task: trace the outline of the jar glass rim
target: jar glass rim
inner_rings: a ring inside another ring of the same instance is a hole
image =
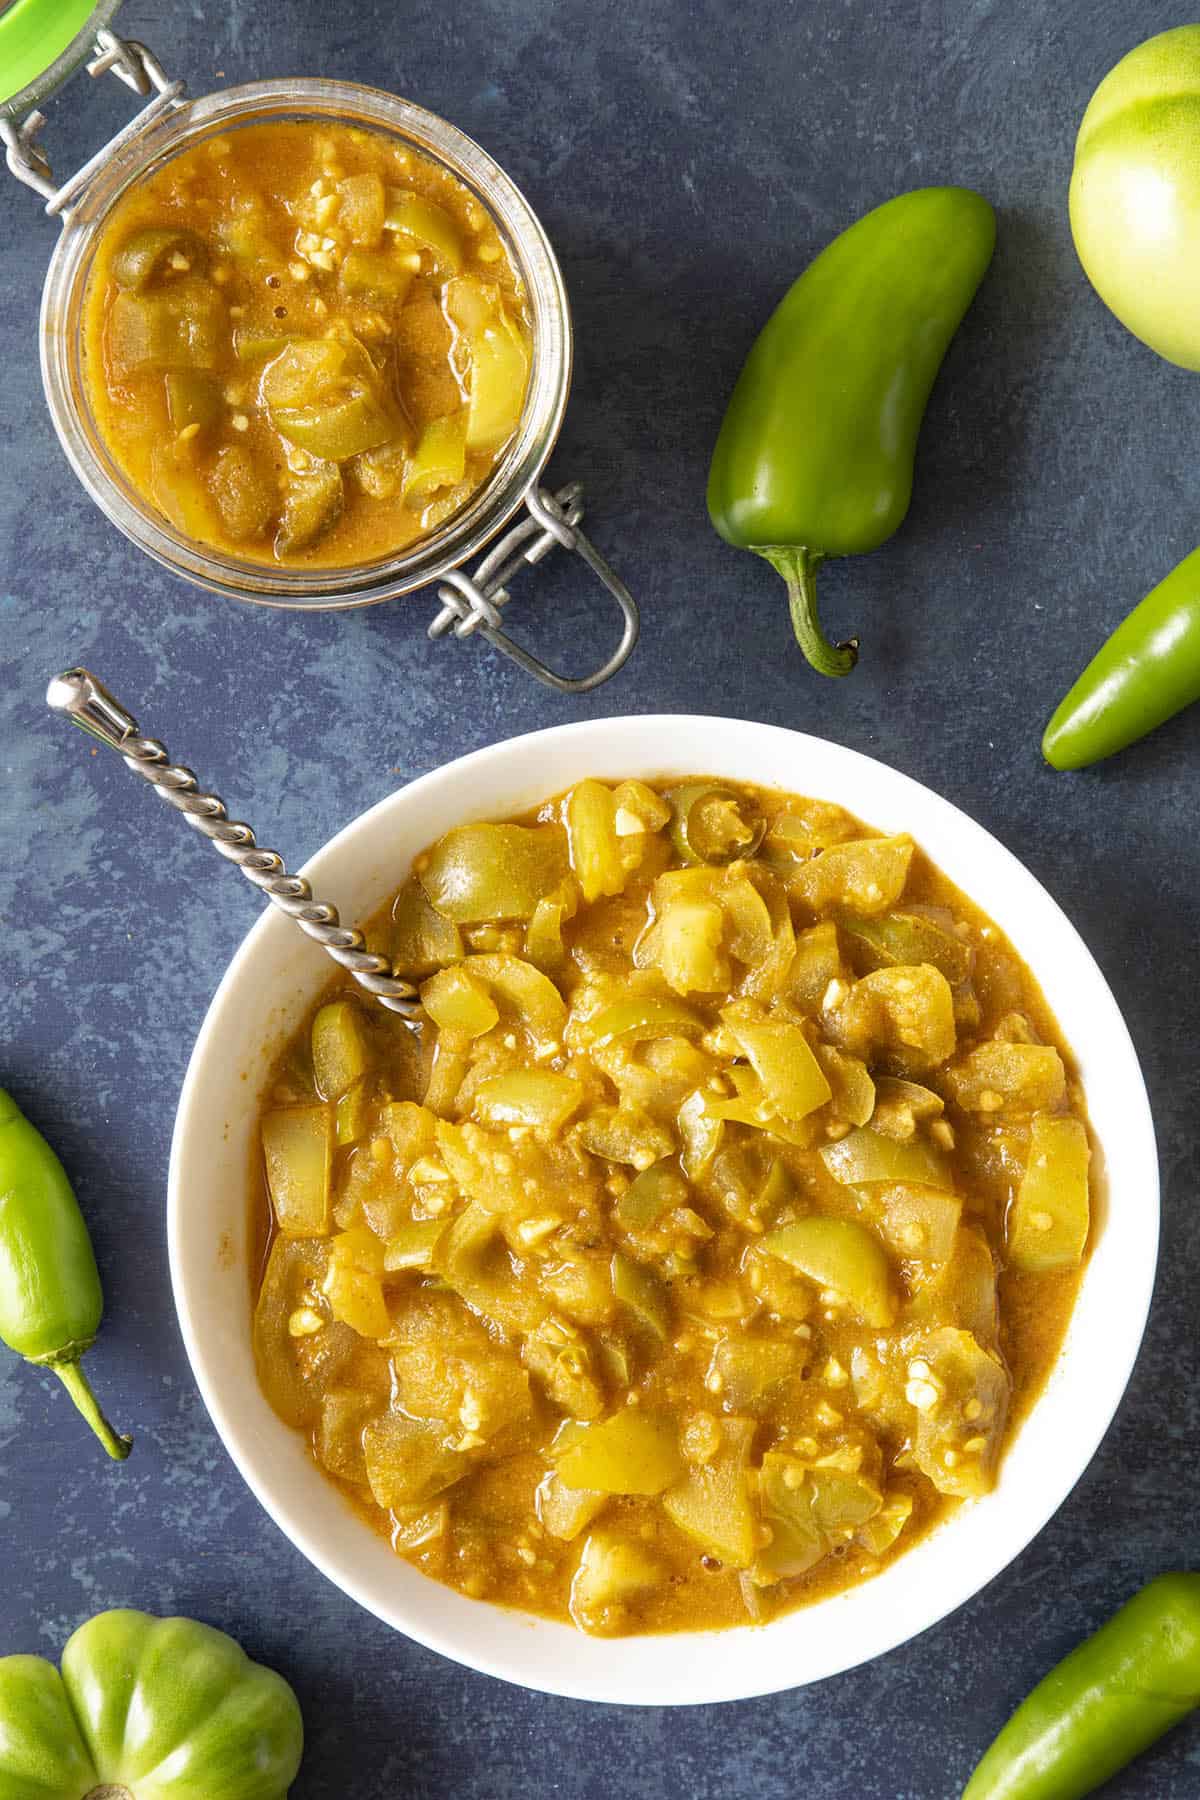
[[[368,605],[425,586],[481,552],[511,518],[543,469],[559,433],[570,385],[573,352],[570,313],[561,270],[541,223],[520,189],[483,148],[447,120],[397,95],[352,83],[312,78],[265,80],[184,102],[102,165],[73,203],[49,270],[43,296],[40,339],[43,382],[51,416],[67,458],[92,499],[131,541],[173,572],[216,592],[271,606],[320,609]],[[524,283],[533,326],[529,385],[519,427],[489,476],[455,513],[401,553],[346,567],[288,569],[236,557],[189,540],[140,497],[108,452],[87,403],[82,367],[84,295],[100,234],[117,201],[137,182],[204,138],[245,125],[309,117],[345,123],[399,138],[450,171],[490,213]]]

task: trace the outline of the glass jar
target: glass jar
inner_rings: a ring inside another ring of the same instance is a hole
[[[40,336],[42,378],[53,423],[71,465],[96,504],[128,538],[167,569],[213,592],[274,607],[330,609],[374,604],[435,583],[441,607],[429,635],[481,635],[541,681],[565,691],[588,691],[620,669],[636,642],[639,616],[627,589],[579,529],[582,507],[578,485],[551,496],[538,482],[559,434],[569,392],[572,362],[572,322],[561,270],[538,218],[516,185],[480,146],[445,120],[397,96],[355,84],[314,79],[265,80],[191,100],[145,47],[122,39],[102,24],[82,34],[59,60],[70,74],[83,38],[95,49],[88,73],[114,72],[150,103],[67,183],[58,186],[35,139],[43,121],[36,111],[20,126],[0,117],[9,168],[46,198],[46,211],[62,218],[63,231],[52,257],[43,294]],[[491,215],[525,286],[532,326],[532,361],[520,426],[484,483],[455,513],[403,552],[353,566],[315,570],[266,566],[188,539],[136,491],[109,452],[92,414],[83,375],[83,298],[104,226],[123,195],[178,154],[221,132],[281,119],[334,121],[371,130],[412,147],[453,174]],[[509,597],[506,583],[522,564],[535,562],[557,544],[578,551],[619,605],[623,626],[619,646],[600,668],[574,679],[551,670],[515,643],[503,629],[501,609]],[[472,575],[462,566],[491,547]],[[111,17],[118,0],[106,0],[96,13]]]

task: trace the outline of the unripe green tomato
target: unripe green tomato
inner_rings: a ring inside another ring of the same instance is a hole
[[[1101,82],[1087,107],[1078,133],[1069,202],[1072,233],[1082,265],[1103,301],[1133,334],[1169,361],[1200,370],[1200,25],[1185,25],[1149,39],[1126,55]]]

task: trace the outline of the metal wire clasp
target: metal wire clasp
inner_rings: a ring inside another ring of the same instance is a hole
[[[171,81],[157,58],[147,47],[104,28],[96,33],[95,55],[87,65],[87,73],[95,79],[111,71],[137,94],[154,98],[62,186],[56,184],[48,158],[36,141],[46,121],[44,113],[35,109],[19,126],[7,119],[0,120],[0,139],[5,143],[5,160],[11,173],[46,199],[45,211],[53,217],[69,210],[71,203],[102,164],[176,108],[185,89],[184,81]]]
[[[471,575],[452,569],[437,587],[442,607],[428,629],[429,638],[438,639],[450,633],[462,640],[477,633],[541,682],[561,692],[585,693],[604,683],[623,666],[637,642],[640,626],[638,607],[627,587],[579,528],[583,516],[582,485],[575,482],[552,496],[534,483],[523,496],[528,516],[502,536]],[[520,646],[502,628],[501,608],[510,600],[507,583],[524,564],[536,564],[556,545],[577,552],[616,601],[624,620],[620,641],[611,656],[591,674],[573,678],[558,673]]]

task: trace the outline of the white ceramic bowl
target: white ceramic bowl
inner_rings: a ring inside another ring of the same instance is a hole
[[[646,716],[598,720],[519,737],[449,764],[380,802],[336,835],[305,868],[315,887],[351,918],[367,916],[399,884],[416,852],[460,820],[509,816],[588,775],[611,778],[708,773],[836,801],[877,828],[910,831],[939,867],[996,920],[1035,973],[1079,1061],[1107,1176],[1107,1200],[1063,1352],[1044,1393],[1008,1451],[995,1493],[969,1506],[873,1580],[760,1628],[659,1637],[590,1639],[567,1627],[465,1598],[404,1564],[351,1510],[310,1461],[301,1438],[278,1421],[257,1388],[251,1349],[246,1186],[258,1096],[281,1036],[293,1028],[330,976],[329,961],[280,915],[267,911],[247,936],[213,999],[189,1065],[174,1132],[169,1187],[169,1244],[175,1300],[192,1368],[215,1426],[248,1484],[285,1534],[339,1588],[396,1629],[462,1663],[530,1688],[603,1702],[673,1704],[724,1701],[786,1689],[842,1671],[910,1639],[975,1594],[1030,1542],[1080,1478],[1119,1404],[1139,1347],[1152,1289],[1158,1235],[1158,1176],[1152,1121],[1135,1051],[1110,990],[1080,937],[1044,889],[999,842],[945,800],[879,762],[822,740],[752,723],[697,716]]]

